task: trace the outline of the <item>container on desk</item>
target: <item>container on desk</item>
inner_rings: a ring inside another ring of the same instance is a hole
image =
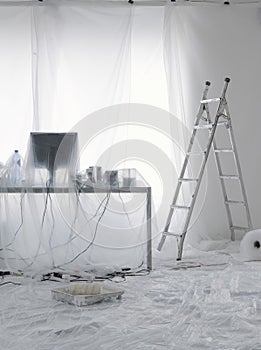
[[[107,185],[115,187],[115,186],[119,186],[118,171],[116,170],[107,170],[109,171],[105,171],[103,178],[104,184]]]
[[[119,170],[119,174],[121,178],[121,181],[122,187],[127,187],[136,186],[136,169],[134,168],[125,168],[127,169],[123,169]]]
[[[88,178],[92,183],[97,183],[95,184],[102,182],[102,167],[100,166],[90,166],[86,171]]]

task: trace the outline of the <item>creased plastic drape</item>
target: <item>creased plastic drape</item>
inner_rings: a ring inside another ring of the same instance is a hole
[[[137,7],[125,2],[56,1],[47,0],[43,2],[14,3],[11,7],[0,5],[4,10],[0,25],[4,28],[4,15],[10,14],[14,34],[18,31],[22,45],[14,41],[8,49],[19,55],[19,44],[27,56],[23,62],[17,62],[20,71],[25,72],[26,84],[22,83],[23,78],[18,76],[22,99],[27,95],[29,112],[22,105],[18,105],[16,95],[6,94],[15,109],[7,111],[10,125],[5,126],[4,131],[7,138],[1,158],[8,158],[16,147],[23,156],[22,185],[21,194],[7,194],[9,183],[2,180],[1,208],[1,236],[2,258],[10,268],[34,269],[64,266],[69,267],[71,261],[76,266],[99,263],[139,266],[146,260],[146,195],[109,195],[105,193],[97,196],[81,195],[72,189],[66,194],[57,193],[53,194],[49,191],[50,180],[48,171],[35,167],[30,131],[47,132],[79,132],[79,156],[77,167],[83,174],[89,166],[97,165],[102,166],[104,171],[116,168],[137,168],[145,179],[143,184],[152,186],[153,200],[153,239],[157,238],[166,216],[177,178],[177,163],[174,158],[181,152],[182,121],[175,122],[172,135],[169,111],[168,90],[172,83],[166,83],[171,74],[165,72],[163,53],[165,43],[162,39],[164,7],[144,6]],[[12,123],[16,120],[18,111],[27,124],[15,131],[17,136],[22,135],[23,146],[9,138]],[[58,185],[64,188],[68,187],[68,182],[58,181]],[[31,190],[37,186],[43,190],[36,194]],[[7,175],[3,180],[8,179],[8,167],[3,170]],[[108,204],[112,206],[103,212],[104,206]],[[10,71],[3,80],[8,81]],[[9,34],[5,32],[6,43]],[[5,64],[12,68],[10,62]],[[173,257],[173,246],[170,250]]]
[[[246,187],[252,216],[255,222],[259,222],[257,210],[260,205],[259,184],[256,177],[261,173],[257,154],[260,147],[260,137],[258,136],[260,128],[260,51],[260,34],[261,30],[260,21],[260,9],[258,4],[234,4],[229,6],[223,6],[223,4],[191,4],[187,6],[175,5],[166,7],[165,22],[166,39],[168,50],[165,59],[168,63],[168,74],[172,80],[169,84],[170,96],[176,96],[181,103],[182,109],[177,111],[177,105],[170,107],[181,116],[185,116],[186,124],[190,129],[197,111],[204,87],[204,83],[208,80],[212,83],[209,92],[209,97],[220,97],[225,77],[231,78],[227,95],[228,101]],[[190,232],[194,242],[202,241],[202,247],[204,247],[204,240],[229,239],[229,232],[226,214],[219,180],[213,157],[211,156],[208,162],[207,171],[197,205]],[[232,208],[234,221],[244,226],[245,222],[243,213],[236,208]],[[240,196],[240,189],[235,187],[235,183],[227,184],[230,197]],[[214,114],[217,106],[211,105],[211,110]],[[175,79],[171,69],[176,70],[177,74]],[[224,173],[229,169],[223,169]]]

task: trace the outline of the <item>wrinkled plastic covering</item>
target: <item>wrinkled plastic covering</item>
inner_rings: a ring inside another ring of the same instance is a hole
[[[146,246],[147,242],[146,223],[144,219],[146,211],[146,202],[144,194],[134,194],[130,201],[141,205],[137,212],[128,213],[130,203],[123,202],[133,194],[113,194],[107,193],[97,194],[79,193],[75,190],[75,193],[57,194],[39,194],[31,193],[21,194],[1,193],[2,204],[1,209],[1,269],[20,270],[26,271],[58,268],[66,266],[80,269],[89,266],[99,264],[114,266],[138,266],[146,262]]]
[[[1,215],[0,230],[0,269],[8,269],[12,271],[41,271],[47,269],[64,268],[85,269],[94,265],[125,266],[135,267],[146,264],[147,246],[147,228],[146,223],[147,191],[148,185],[136,169],[121,169],[117,171],[117,183],[106,182],[103,176],[108,171],[101,169],[101,177],[94,183],[94,178],[89,176],[88,170],[77,171],[77,143],[75,138],[67,140],[65,136],[54,155],[51,150],[54,145],[48,142],[50,134],[46,135],[43,143],[38,144],[38,150],[30,138],[27,156],[21,171],[21,182],[18,187],[10,183],[10,173],[12,169],[12,164],[9,160],[3,169],[3,175],[0,182]],[[47,166],[54,169],[53,175],[48,171]],[[144,188],[138,193],[132,191],[138,188]],[[54,158],[49,162],[49,155]],[[113,188],[116,192],[112,193]]]
[[[14,280],[21,282],[21,286],[7,285],[0,287],[1,329],[1,348],[12,350],[38,350],[101,349],[176,349],[180,350],[195,349],[229,349],[260,349],[261,337],[260,333],[261,315],[260,288],[261,283],[260,263],[244,263],[232,258],[227,249],[219,253],[215,252],[201,254],[193,253],[181,263],[184,268],[176,268],[172,259],[158,265],[157,260],[155,269],[149,276],[127,277],[127,282],[116,285],[125,291],[121,300],[111,300],[87,307],[76,307],[52,300],[50,290],[66,284],[51,282],[38,282],[29,278]],[[109,285],[115,286],[111,281]]]
[[[114,183],[113,171],[103,167],[101,177],[94,173],[90,178],[90,171],[92,167],[76,172],[75,158],[77,159],[77,148],[68,153],[68,164],[59,160],[59,153],[53,165],[59,176],[55,173],[54,179],[51,184],[46,163],[51,145],[47,147],[47,155],[42,151],[44,158],[39,160],[39,151],[35,151],[35,146],[30,138],[27,156],[21,169],[21,182],[20,186],[14,186],[9,182],[11,167],[8,162],[3,169],[4,173],[0,182],[1,199],[0,246],[0,265],[1,269],[7,268],[13,271],[37,271],[46,269],[65,268],[75,268],[80,269],[99,264],[113,266],[121,266],[136,267],[146,264],[148,232],[147,219],[147,206],[152,204],[147,201],[147,190],[149,185],[135,168],[117,169],[117,183]],[[110,193],[111,186],[120,193]],[[155,216],[152,221],[152,227],[155,222]],[[154,232],[159,233],[155,228]]]

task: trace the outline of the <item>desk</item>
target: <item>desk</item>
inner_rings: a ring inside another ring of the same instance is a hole
[[[146,217],[147,239],[147,257],[146,261],[147,265],[147,269],[152,270],[152,241],[151,218],[151,187],[140,186],[130,187],[126,187],[110,186],[101,185],[97,186],[85,186],[81,188],[73,187],[0,187],[0,193],[13,193],[11,194],[20,193],[58,193],[73,193],[76,191],[79,193],[127,193],[142,193],[146,194]]]

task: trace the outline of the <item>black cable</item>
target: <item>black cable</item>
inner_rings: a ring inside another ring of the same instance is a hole
[[[9,271],[0,271],[0,277],[4,278],[4,276],[11,275],[11,272]]]
[[[20,212],[21,220],[19,225],[17,229],[14,234],[13,240],[4,247],[2,248],[0,248],[0,252],[1,251],[7,248],[14,243],[15,240],[17,235],[22,227],[24,221],[23,214],[23,204],[22,206],[24,195],[25,197],[25,193],[23,193],[22,197],[21,195],[20,204]]]
[[[14,282],[10,281],[5,281],[7,282],[0,283],[0,287],[8,284],[19,285],[21,285],[21,283]]]
[[[47,210],[48,202],[50,188],[47,183],[49,182],[46,182],[46,194],[45,205],[42,217],[41,227],[43,227],[44,222]]]
[[[150,274],[150,270],[148,269],[141,269],[141,270],[134,272],[125,273],[126,276],[146,276]]]
[[[104,214],[107,209],[108,204],[110,199],[110,192],[108,192],[106,196],[107,196],[107,199],[103,210],[96,224],[96,225],[93,237],[91,241],[85,249],[84,249],[80,252],[73,258],[69,261],[61,265],[62,266],[67,265],[73,262],[77,259],[83,254],[91,247],[94,242],[96,237],[99,224]],[[59,267],[58,265],[57,267]]]
[[[77,217],[78,206],[80,202],[79,200],[78,193],[76,190],[75,194],[76,192],[77,200],[77,204],[74,220],[71,226],[70,225],[71,231],[70,236],[67,242],[60,244],[55,245],[52,249],[56,249],[67,245],[71,242],[77,237],[73,236],[73,226],[76,221]],[[52,213],[53,219],[53,223],[54,221],[54,217]],[[61,269],[61,265],[60,267],[56,267]],[[55,267],[54,265],[53,267]]]
[[[53,211],[52,199],[49,191],[48,195],[50,203],[50,209],[52,220],[52,226],[48,242],[51,254],[52,264],[54,267],[54,259],[52,250],[52,246],[51,243],[54,232],[55,224],[55,219]]]
[[[78,209],[79,205],[82,210],[85,217],[85,212],[82,206],[79,198],[79,194],[77,190],[77,188],[75,192],[75,193],[77,197],[77,205],[74,219],[73,224],[76,222]],[[53,249],[59,248],[68,244],[75,239],[75,235],[74,237],[71,233],[70,237],[71,236],[68,241],[62,244],[59,244],[53,247]],[[97,213],[101,206],[107,198],[108,194],[108,192],[105,197],[103,199],[96,212],[92,218],[93,218],[98,215],[97,214]],[[56,266],[53,263],[53,268],[57,268],[62,269],[62,265]],[[30,267],[33,263],[32,261],[32,263],[26,266],[26,267]],[[49,197],[51,202],[51,196],[49,191],[49,194],[48,199]],[[73,231],[73,229],[71,226],[71,231]],[[47,205],[47,199],[46,201],[46,207]],[[86,218],[88,222],[90,219],[89,220]],[[46,213],[46,209],[45,207],[45,211]],[[38,250],[39,252],[39,248],[38,246]],[[54,221],[54,216],[53,219]],[[53,214],[52,215],[53,217]]]
[[[47,181],[46,182],[46,194],[45,205],[42,217],[41,228],[42,230],[43,228],[44,222],[48,206],[48,201],[50,189],[50,184],[49,186],[50,180],[49,180]],[[29,264],[27,264],[26,268],[28,268],[32,266],[34,262],[34,261],[38,255],[38,254],[40,250],[41,244],[41,240],[39,237],[39,242],[36,253],[34,257],[34,260]]]
[[[98,207],[95,213],[95,214],[92,215],[91,218],[88,219],[88,223],[89,222],[97,216],[100,214],[98,214],[101,207],[106,199],[107,199],[108,194],[108,192],[104,198],[103,198]]]
[[[93,281],[99,282],[108,280],[114,283],[122,283],[126,281],[128,276],[129,277],[142,277],[147,276],[150,274],[150,270],[146,269],[141,269],[135,272],[128,268],[124,269],[121,270],[123,271],[115,271],[111,273],[106,274],[105,276],[96,276],[92,278],[87,279],[77,275],[71,275],[70,273],[70,283],[79,282],[95,282]],[[64,278],[62,273],[58,272],[49,272],[51,273],[44,274],[42,277],[41,281],[43,281],[64,282]],[[121,280],[115,280],[115,278],[121,278]],[[131,270],[129,271],[124,271],[126,270]]]
[[[86,217],[87,222],[89,222],[94,218],[97,216],[98,216],[99,211],[104,202],[107,198],[107,194],[108,194],[107,192],[104,198],[103,198],[98,207],[95,213],[88,219],[87,218],[85,215],[86,212],[83,207],[79,199],[79,194],[81,193],[81,189],[85,188],[83,187],[89,187],[83,184],[81,187],[81,188],[80,190],[78,185],[77,187],[78,189],[78,193],[76,190],[76,192],[79,202],[81,209],[84,214],[85,219]]]

